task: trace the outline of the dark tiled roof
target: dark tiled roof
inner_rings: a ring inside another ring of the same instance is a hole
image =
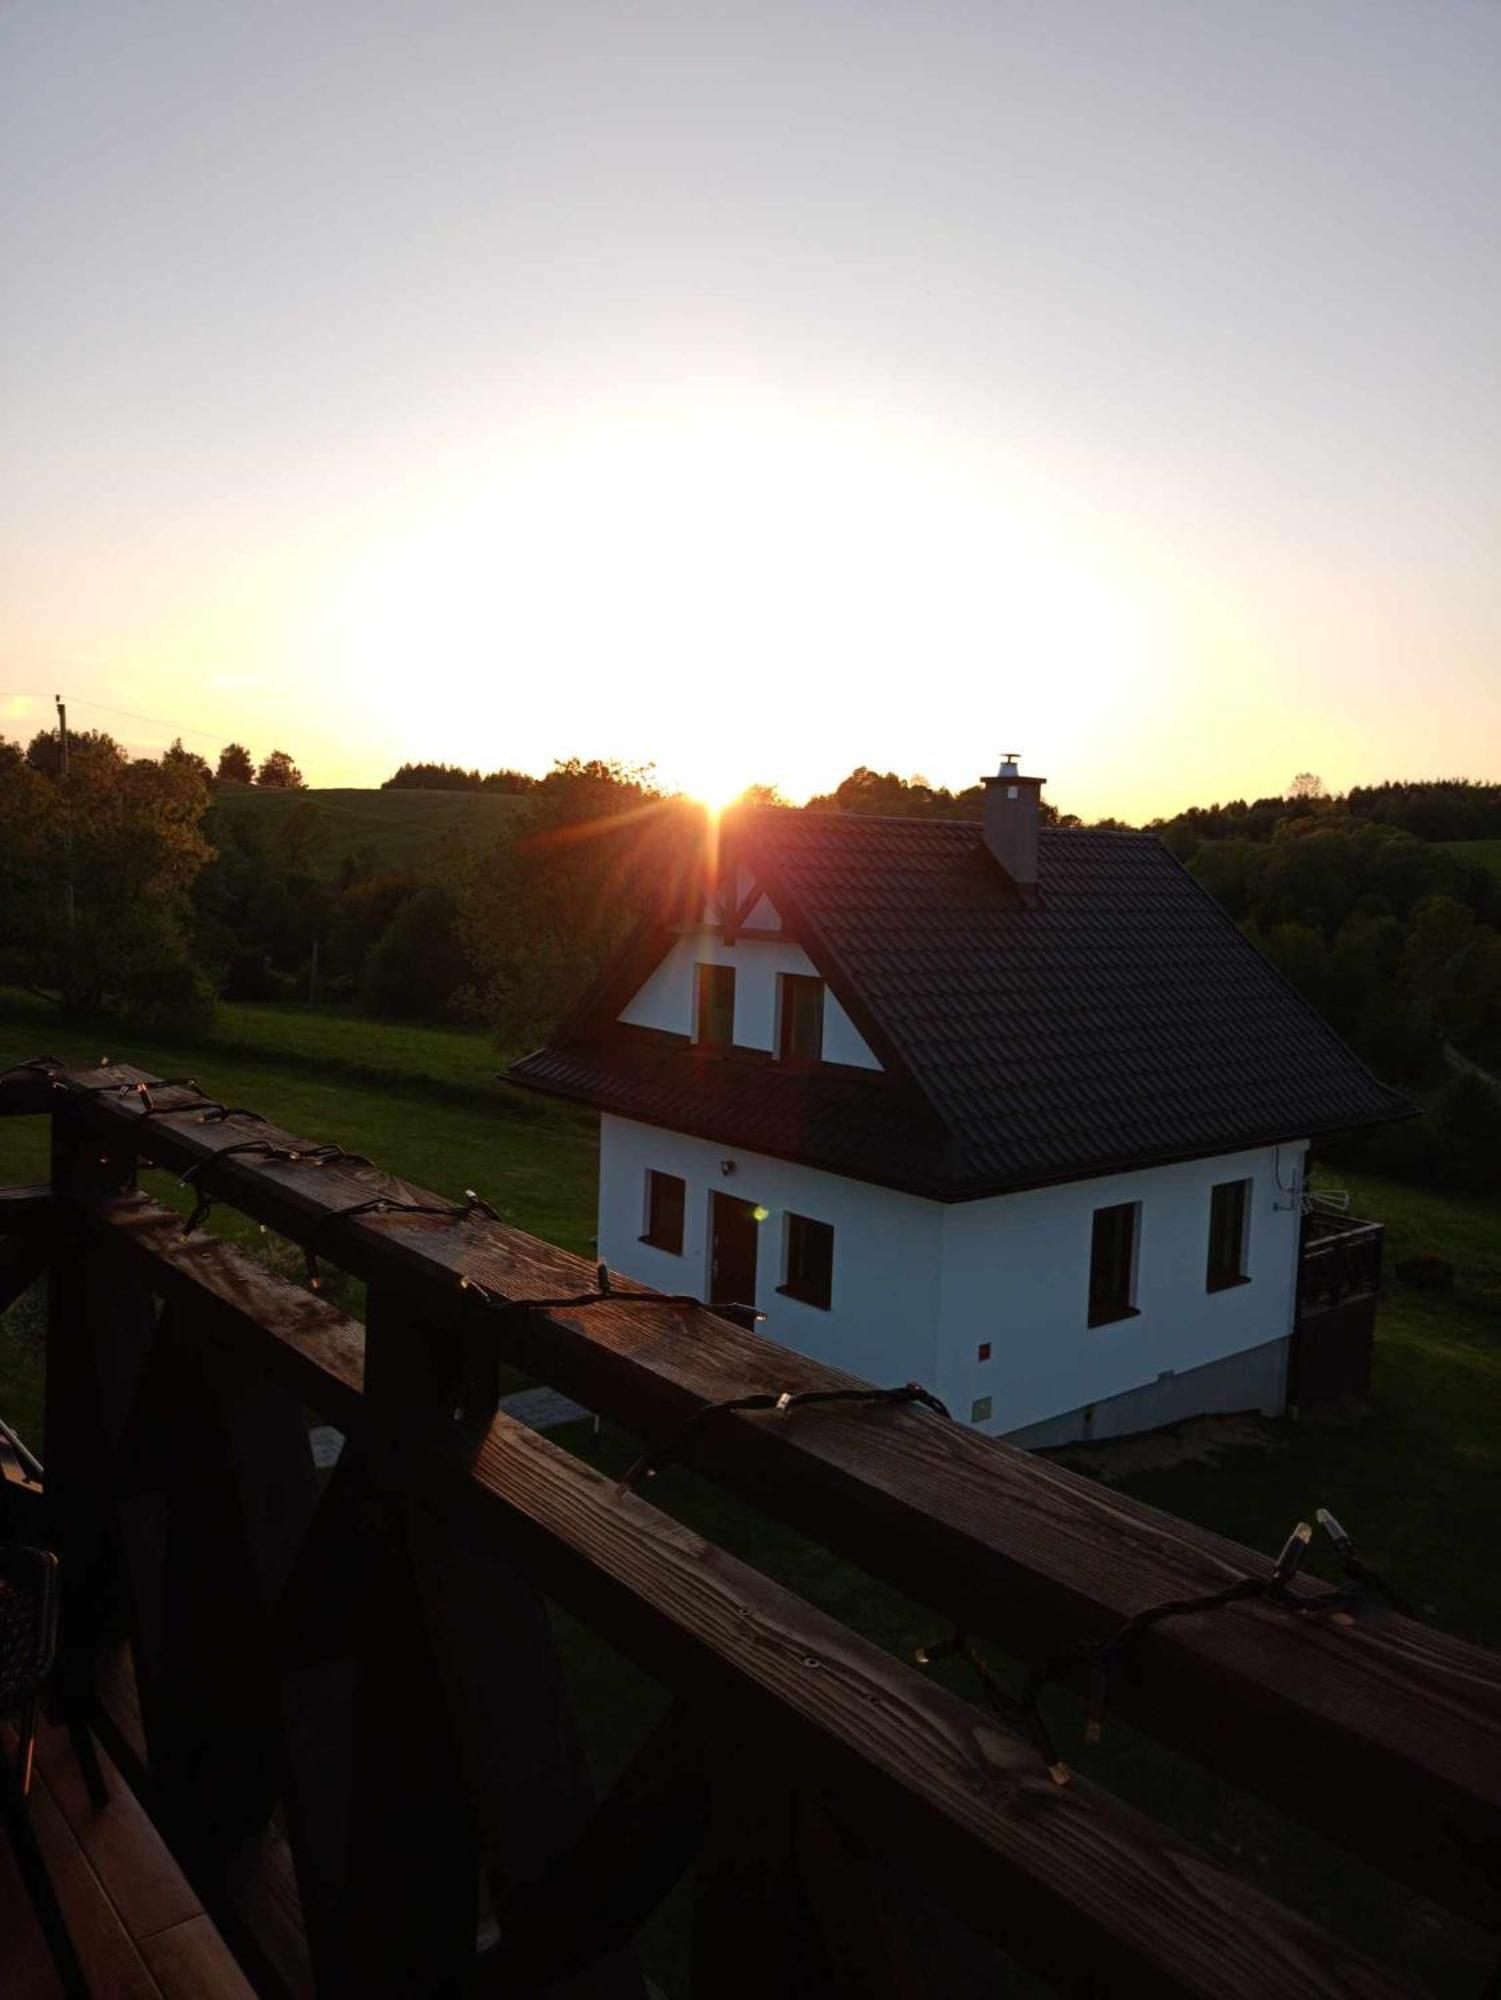
[[[758,809],[735,815],[732,832],[740,852],[887,1066],[888,1075],[842,1093],[807,1093],[801,1114],[777,1109],[778,1085],[799,1080],[754,1067],[744,1087],[704,1086],[704,1065],[682,1050],[658,1051],[664,1068],[650,1085],[607,1043],[590,1053],[592,1084],[566,1046],[519,1064],[516,1080],[754,1149],[768,1120],[782,1137],[760,1148],[814,1161],[822,1165],[952,1199],[1299,1137],[1402,1115],[1407,1103],[1374,1079],[1151,835],[1042,829],[1038,900],[1026,904],[983,846],[977,825]]]
[[[944,1178],[945,1132],[930,1110],[880,1077],[826,1071],[790,1072],[733,1057],[705,1056],[690,1047],[647,1045],[627,1036],[600,1044],[581,1042],[542,1050],[514,1065],[508,1075],[528,1087],[732,1146],[904,1187],[927,1188]]]

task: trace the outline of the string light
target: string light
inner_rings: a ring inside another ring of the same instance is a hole
[[[331,1225],[363,1215],[398,1214],[436,1217],[461,1223],[476,1215],[495,1221],[502,1220],[492,1205],[472,1190],[466,1190],[464,1201],[458,1204],[437,1204],[407,1201],[392,1197],[376,1196],[324,1214],[314,1222],[304,1245],[308,1286],[315,1291],[322,1290],[322,1280],[317,1261],[317,1240]],[[341,1153],[340,1158],[347,1159],[355,1157]],[[324,1159],[315,1164],[329,1164]]]
[[[1083,1738],[1089,1745],[1100,1742],[1114,1673],[1148,1629],[1167,1620],[1219,1612],[1236,1603],[1260,1600],[1273,1603],[1296,1616],[1348,1623],[1350,1609],[1361,1601],[1360,1587],[1336,1588],[1315,1599],[1296,1596],[1290,1591],[1312,1541],[1313,1529],[1299,1520],[1287,1538],[1269,1575],[1240,1577],[1198,1597],[1170,1600],[1136,1613],[1105,1639],[1082,1641],[1065,1648],[1030,1671],[1021,1699],[1002,1694],[1008,1715],[1027,1727],[1043,1750],[1055,1782],[1061,1782],[1041,1709],[1041,1696],[1048,1685],[1075,1666],[1087,1666],[1090,1674]],[[1335,1543],[1356,1586],[1369,1584],[1397,1609],[1403,1608],[1386,1584],[1354,1559],[1352,1540],[1326,1508],[1315,1515]],[[950,1639],[920,1648],[915,1656],[921,1665],[957,1652],[977,1674],[989,1700],[998,1685],[967,1637],[959,1631]]]
[[[624,1475],[616,1491],[623,1494],[685,1455],[707,1424],[720,1415],[768,1413],[783,1418],[796,1409],[833,1406],[870,1407],[918,1404],[947,1419],[951,1414],[941,1400],[919,1384],[910,1381],[897,1387],[802,1391],[756,1392],[706,1405],[694,1414],[675,1438],[656,1450],[642,1454]]]

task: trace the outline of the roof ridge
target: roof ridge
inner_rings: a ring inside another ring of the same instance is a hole
[[[847,827],[870,826],[942,830],[963,829],[983,838],[983,821],[979,819],[931,815],[880,814],[834,810],[810,810],[807,806],[748,804],[733,809],[736,814],[769,819],[798,818],[821,824],[834,823]],[[1043,821],[1038,828],[1041,835],[1088,835],[1104,838],[1145,840],[1161,843],[1161,833],[1155,828],[1080,826],[1064,826]]]

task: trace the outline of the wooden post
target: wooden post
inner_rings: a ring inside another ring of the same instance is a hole
[[[347,1845],[344,1876],[349,1964],[362,1995],[404,1996],[439,1989],[465,1975],[476,1953],[479,1857],[444,1690],[430,1639],[408,1531],[408,1507],[401,1485],[405,1451],[452,1420],[453,1353],[450,1341],[428,1342],[425,1328],[398,1299],[372,1285],[367,1299],[365,1395],[369,1419],[363,1438],[346,1446],[347,1515],[359,1535],[360,1585],[351,1602],[354,1669],[351,1698]]]
[[[722,1721],[717,1732],[719,1751],[711,1764],[712,1799],[707,1836],[696,1872],[692,1951],[694,2000],[762,2000],[771,1993],[793,2000],[831,2000],[834,1990],[823,1973],[810,1911],[799,1881],[795,1852],[796,1803],[791,1777],[774,1746]]]
[[[106,1526],[109,1462],[154,1334],[154,1310],[148,1290],[110,1249],[88,1242],[71,1201],[125,1192],[135,1186],[136,1154],[117,1134],[105,1140],[86,1126],[83,1105],[60,1100],[52,1116],[51,1179],[54,1201],[55,1252],[48,1277],[46,1394],[43,1425],[44,1505],[50,1539],[59,1556],[61,1612],[56,1686],[63,1707],[76,1719],[93,1700],[92,1645],[120,1622],[114,1556]]]

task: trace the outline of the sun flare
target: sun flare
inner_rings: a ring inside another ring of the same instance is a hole
[[[700,778],[689,784],[686,788],[689,797],[704,807],[710,815],[717,817],[733,804],[746,788],[747,781],[742,777],[727,774]]]

